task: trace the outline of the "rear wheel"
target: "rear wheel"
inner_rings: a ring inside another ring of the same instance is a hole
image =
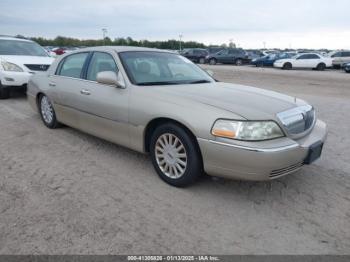
[[[316,68],[318,71],[322,71],[325,70],[326,66],[324,63],[319,63],[321,64],[318,64]]]
[[[215,65],[217,63],[216,59],[213,58],[209,60],[209,64],[211,65]]]
[[[284,64],[282,68],[282,69],[287,70],[291,70],[292,68],[292,64],[288,62]]]
[[[205,62],[205,57],[204,59],[203,57],[199,59],[199,64],[204,64]]]
[[[173,123],[166,123],[156,128],[151,138],[150,149],[152,161],[154,167],[161,179],[171,185],[179,187],[187,186],[195,182],[197,178],[201,175],[203,171],[201,158],[198,146],[190,133],[182,128],[182,127]]]
[[[9,88],[5,87],[0,83],[0,99],[8,99],[10,95],[10,91]]]
[[[59,127],[59,122],[57,121],[55,112],[51,102],[49,98],[45,95],[41,95],[39,98],[39,102],[38,107],[39,105],[39,110],[42,120],[47,127],[51,129],[55,129],[55,128]]]

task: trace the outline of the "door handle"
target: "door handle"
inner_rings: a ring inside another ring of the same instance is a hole
[[[82,89],[80,92],[81,94],[86,95],[90,95],[91,94],[90,91],[86,89]]]
[[[52,82],[49,82],[49,86],[54,87],[56,86],[56,83]]]

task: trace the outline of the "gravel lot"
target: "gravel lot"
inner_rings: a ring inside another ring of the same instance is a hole
[[[242,182],[205,177],[192,187],[184,189],[170,187],[158,178],[148,157],[66,127],[51,131],[44,126],[36,113],[31,110],[23,95],[17,95],[13,98],[0,101],[0,254],[150,254],[196,254],[200,253],[233,254],[350,254],[350,75],[339,71],[288,71],[260,68],[219,65],[204,67],[213,70],[217,79],[228,82],[250,85],[275,90],[305,99],[314,105],[318,111],[318,116],[328,124],[329,134],[322,158],[313,165],[304,167],[302,172],[270,182]]]

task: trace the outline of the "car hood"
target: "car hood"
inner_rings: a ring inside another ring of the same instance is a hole
[[[158,86],[156,91],[158,94],[167,95],[169,99],[174,100],[174,97],[183,98],[190,101],[188,103],[195,102],[211,106],[231,112],[244,118],[250,120],[259,120],[276,119],[276,114],[280,112],[285,111],[298,105],[306,104],[305,102],[296,98],[271,91],[263,89],[240,85],[218,82],[213,83],[184,85],[162,86]]]
[[[54,60],[55,59],[51,57],[35,56],[29,56],[11,55],[8,56],[4,55],[0,55],[0,60],[5,60],[5,61],[19,65],[30,64],[41,64],[50,65]]]

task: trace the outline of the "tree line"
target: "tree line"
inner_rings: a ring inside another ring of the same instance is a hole
[[[175,39],[164,41],[135,40],[130,37],[124,38],[116,38],[113,40],[108,37],[104,39],[97,39],[99,40],[91,39],[83,40],[75,38],[66,37],[58,36],[53,39],[49,39],[41,37],[31,37],[30,39],[34,41],[43,46],[61,46],[80,47],[97,46],[108,45],[115,46],[113,45],[124,46],[135,46],[155,48],[176,50],[180,49],[180,41]],[[181,41],[181,48],[204,48],[208,47],[205,44],[193,41],[189,41],[185,42]]]

